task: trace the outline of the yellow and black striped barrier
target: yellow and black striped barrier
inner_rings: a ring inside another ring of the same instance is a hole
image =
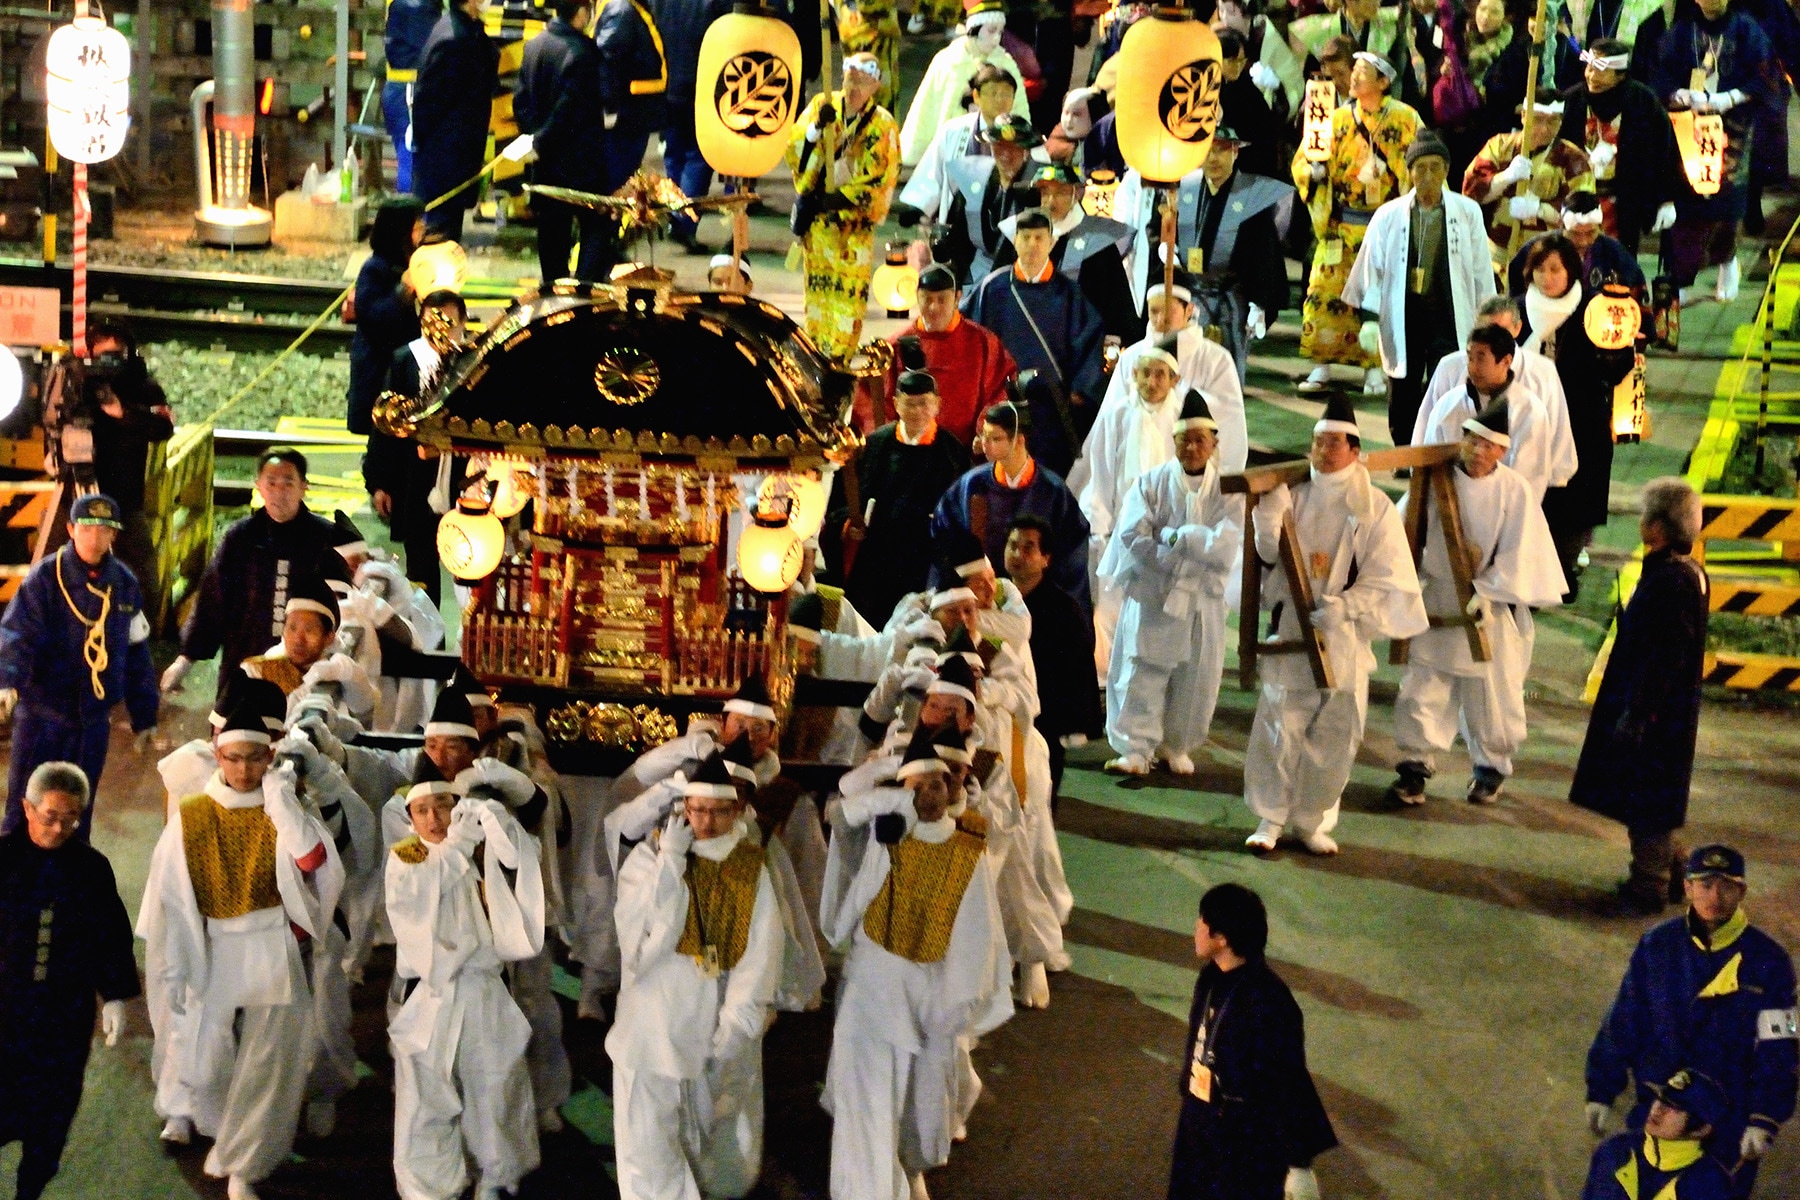
[[[1702,683],[1734,689],[1775,690],[1800,693],[1800,659],[1784,656],[1729,652],[1708,653],[1705,657]]]
[[[1760,541],[1800,543],[1800,500],[1747,496],[1702,495],[1703,515],[1699,541]]]

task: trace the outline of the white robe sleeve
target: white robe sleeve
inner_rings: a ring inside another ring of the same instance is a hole
[[[1357,579],[1354,585],[1342,593],[1348,617],[1356,624],[1359,636],[1365,643],[1381,638],[1411,638],[1425,632],[1430,627],[1410,549],[1398,512],[1385,497],[1380,497],[1374,517],[1358,526],[1356,540]]]
[[[1411,445],[1436,444],[1442,440],[1437,434],[1435,422],[1437,406],[1445,396],[1460,388],[1466,376],[1466,351],[1446,355],[1439,360],[1421,402],[1415,421]]]
[[[1524,479],[1510,480],[1504,494],[1505,510],[1500,522],[1499,537],[1491,556],[1473,581],[1476,592],[1497,604],[1513,604],[1535,608],[1558,607],[1567,588],[1556,550],[1541,508]]]
[[[1099,417],[1088,435],[1082,457],[1088,468],[1086,481],[1078,495],[1078,504],[1089,525],[1092,537],[1105,538],[1111,535],[1114,521],[1113,503],[1118,465],[1121,417],[1129,411],[1122,407]]]
[[[985,1034],[1011,1018],[1014,1012],[1010,988],[1011,963],[1006,948],[991,864],[983,853],[964,892],[943,963],[945,987],[934,1012],[923,1014],[933,1032]]]
[[[539,844],[499,802],[489,801],[482,804],[480,820],[485,835],[484,872],[488,919],[492,932],[496,956],[506,963],[535,957],[543,950],[545,934],[545,896]]]
[[[731,971],[719,1009],[719,1028],[731,1027],[744,1039],[752,1041],[761,1037],[782,976],[783,953],[785,937],[781,915],[769,870],[766,866],[759,874],[750,928],[744,952]]]

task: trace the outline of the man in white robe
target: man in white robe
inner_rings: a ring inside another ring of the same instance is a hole
[[[407,794],[403,808],[414,832],[394,844],[386,860],[386,905],[396,939],[396,988],[406,997],[389,1026],[395,1089],[394,1168],[400,1200],[455,1200],[469,1185],[469,1162],[475,1165],[477,1200],[508,1194],[540,1163],[536,1111],[525,1054],[533,1030],[501,977],[505,964],[533,958],[544,949],[544,900],[538,845],[500,801],[460,795],[458,784],[440,780],[416,784]]]
[[[1494,352],[1505,343],[1498,339],[1487,340],[1486,361],[1472,364],[1473,345],[1440,361],[1427,389],[1414,430],[1412,445],[1443,444],[1460,440],[1464,422],[1474,416],[1502,388],[1509,399],[1509,422],[1512,440],[1502,463],[1525,476],[1540,504],[1547,488],[1565,486],[1578,470],[1578,454],[1569,426],[1566,397],[1554,361],[1515,342],[1521,327],[1516,304],[1510,297],[1497,297],[1484,304],[1475,331],[1496,326],[1514,340],[1512,354],[1505,364],[1512,374],[1509,385]],[[1471,383],[1480,402],[1470,396]]]
[[[987,64],[1006,70],[1015,83],[1010,111],[1026,118],[1030,116],[1022,75],[1014,57],[1000,45],[1006,17],[1004,7],[996,3],[966,18],[965,32],[935,54],[909,105],[900,132],[901,162],[908,166],[919,164],[942,126],[963,113],[973,78]]]
[[[928,221],[944,225],[950,214],[951,202],[959,190],[952,164],[965,157],[988,156],[987,144],[978,137],[981,129],[1009,111],[1029,117],[1027,102],[1014,74],[997,65],[991,72],[975,66],[965,77],[965,96],[974,96],[969,110],[943,120],[921,151],[908,158],[905,126],[902,131],[902,162],[913,167],[912,173],[897,195],[896,213],[904,226],[912,219],[912,209]]]
[[[1373,485],[1360,459],[1360,438],[1353,407],[1343,395],[1334,395],[1314,429],[1309,481],[1279,486],[1260,497],[1252,517],[1256,551],[1264,572],[1262,604],[1277,612],[1276,635],[1281,641],[1299,640],[1302,630],[1280,566],[1279,538],[1285,516],[1293,514],[1301,557],[1314,593],[1313,627],[1321,633],[1334,687],[1318,688],[1306,654],[1269,655],[1258,658],[1261,687],[1245,760],[1245,800],[1260,822],[1245,844],[1259,853],[1273,851],[1284,829],[1291,827],[1308,851],[1329,856],[1339,849],[1329,834],[1338,821],[1340,800],[1365,729],[1368,680],[1376,664],[1370,644],[1376,639],[1411,638],[1427,630],[1428,623],[1408,543],[1393,503]]]
[[[163,1142],[185,1147],[196,1132],[216,1139],[203,1167],[208,1176],[226,1179],[229,1200],[256,1200],[255,1185],[288,1159],[296,1133],[308,1065],[310,992],[299,937],[316,940],[325,932],[343,884],[343,868],[329,831],[296,800],[291,767],[272,771],[271,737],[260,714],[242,705],[230,714],[213,740],[219,766],[200,793],[183,798],[173,809],[154,850],[136,932],[146,940],[146,981],[156,1038],[152,1061]]]
[[[1512,770],[1512,756],[1527,736],[1524,688],[1534,646],[1533,608],[1558,606],[1566,585],[1542,510],[1526,479],[1500,461],[1509,444],[1507,406],[1498,402],[1478,416],[1466,419],[1453,480],[1459,503],[1462,535],[1479,567],[1472,572],[1475,596],[1465,605],[1459,601],[1439,511],[1432,507],[1419,573],[1427,610],[1432,617],[1473,620],[1486,631],[1493,658],[1486,663],[1473,660],[1465,627],[1440,623],[1412,641],[1395,708],[1395,740],[1402,757],[1389,795],[1405,805],[1423,804],[1437,753],[1449,750],[1460,728],[1474,767],[1466,799],[1475,804],[1494,803]]]
[[[784,937],[780,909],[762,849],[749,835],[737,787],[716,753],[684,783],[681,807],[653,836],[637,845],[621,867],[616,914],[624,966],[617,1016],[605,1044],[613,1065],[614,1122],[620,1200],[700,1200],[700,1196],[743,1197],[753,1187],[760,1171],[763,1121],[761,1042],[781,975]]]
[[[910,794],[896,801],[890,785],[843,798],[830,852],[845,862],[846,889],[828,892],[823,918],[832,946],[847,953],[822,1104],[834,1117],[830,1177],[832,1200],[929,1200],[922,1173],[947,1161],[961,1109],[957,1043],[990,1032],[1012,1016],[1008,966],[991,869],[982,839],[958,827],[948,810],[945,765],[919,737],[895,774]]]
[[[1118,757],[1105,764],[1108,771],[1145,775],[1160,757],[1176,775],[1195,772],[1193,756],[1206,742],[1221,682],[1227,629],[1228,585],[1241,556],[1242,502],[1219,491],[1216,425],[1201,394],[1190,391],[1172,431],[1176,457],[1139,477],[1124,501],[1114,535],[1101,562],[1102,578],[1124,595],[1108,679],[1107,737]]]

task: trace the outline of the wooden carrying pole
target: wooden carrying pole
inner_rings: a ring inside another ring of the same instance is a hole
[[[1530,157],[1529,145],[1538,89],[1541,59],[1549,31],[1545,28],[1547,19],[1547,0],[1537,0],[1536,16],[1532,28],[1536,31],[1529,51],[1526,89],[1521,119],[1521,134],[1520,153]],[[1512,231],[1509,237],[1504,266],[1512,261],[1524,239],[1524,228],[1521,222],[1511,221]],[[1519,198],[1531,194],[1531,178],[1517,183],[1514,195]],[[1555,143],[1558,134],[1554,133],[1540,153],[1545,157]]]
[[[1467,607],[1475,595],[1473,580],[1478,563],[1464,535],[1459,500],[1454,484],[1454,461],[1414,470],[1405,525],[1416,568],[1421,563],[1429,530],[1428,509],[1435,500],[1438,522],[1444,537],[1457,599],[1456,614],[1428,614],[1433,628],[1459,627],[1464,630],[1474,662],[1492,662],[1492,652],[1487,629],[1468,615]],[[1409,641],[1401,639],[1390,642],[1389,664],[1404,665],[1409,657]]]

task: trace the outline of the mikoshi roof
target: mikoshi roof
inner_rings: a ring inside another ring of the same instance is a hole
[[[742,294],[678,292],[662,273],[643,268],[608,285],[561,281],[521,300],[494,322],[474,346],[455,356],[439,384],[412,414],[419,439],[428,444],[541,446],[551,454],[627,451],[668,455],[730,454],[750,459],[817,455],[845,443],[853,377],[826,358],[787,315],[766,302]]]

